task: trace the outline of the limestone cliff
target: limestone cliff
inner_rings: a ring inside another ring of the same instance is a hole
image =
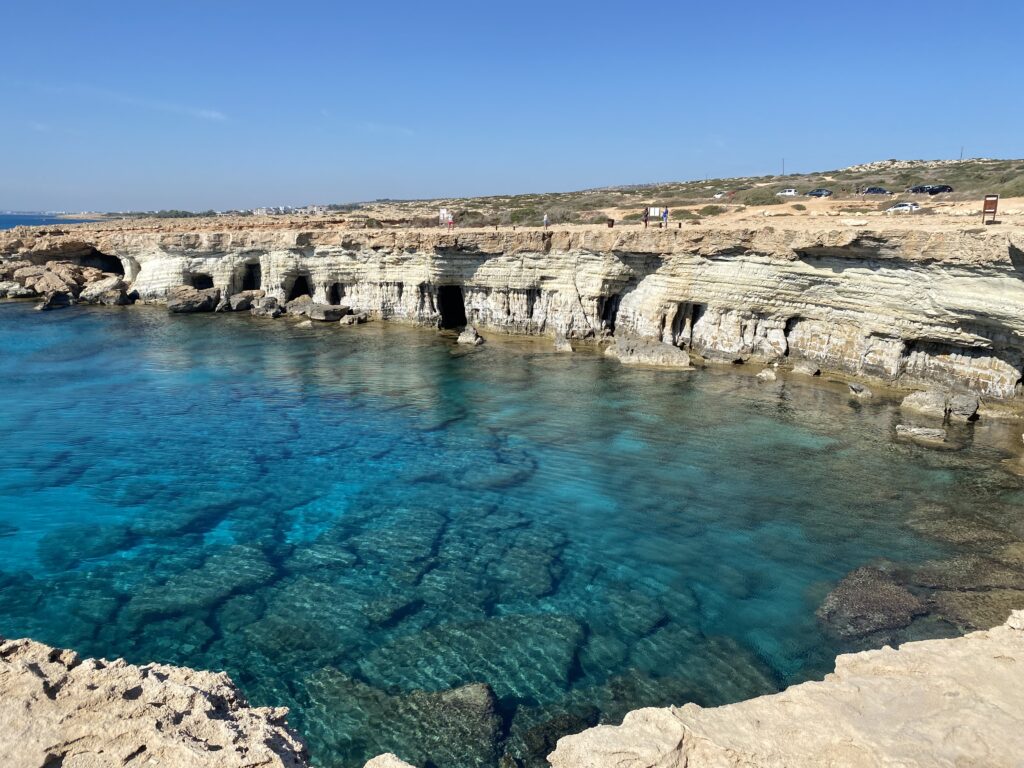
[[[27,640],[0,640],[0,763],[7,768],[106,768],[110,766],[158,765],[170,768],[304,768],[307,764],[305,747],[285,724],[286,708],[250,708],[226,674],[153,664],[138,667],[119,660],[111,662],[79,658],[76,654]]]
[[[307,291],[318,303],[344,305],[377,317],[431,325],[453,325],[463,320],[484,330],[578,338],[622,334],[657,340],[711,360],[807,361],[824,369],[877,378],[905,387],[942,384],[997,399],[1018,395],[1024,362],[1024,232],[1019,228],[988,229],[949,225],[862,227],[863,222],[752,226],[696,226],[664,230],[580,228],[552,231],[355,230],[304,223],[185,221],[163,223],[100,224],[54,229],[18,229],[0,235],[0,258],[41,262],[57,258],[96,264],[109,272],[112,258],[142,299],[162,300],[171,288],[184,284],[217,289],[226,297],[245,289],[262,289],[281,302]]]
[[[708,710],[690,703],[680,708],[635,710],[619,726],[601,726],[561,739],[548,760],[554,768],[729,768],[857,766],[1019,766],[1024,748],[1024,689],[1021,666],[1024,661],[1024,611],[1015,611],[1005,625],[955,639],[907,643],[896,650],[888,648],[837,657],[835,672],[821,681],[794,686],[781,693]]]

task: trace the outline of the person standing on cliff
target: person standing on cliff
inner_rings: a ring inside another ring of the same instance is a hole
[[[662,218],[664,226],[667,230],[669,218],[669,210],[667,207],[662,210]]]
[[[649,220],[649,208],[645,208],[642,215],[642,219],[645,229],[648,228]]]
[[[454,227],[454,216],[452,212],[448,212],[447,222],[448,230],[451,231]]]
[[[546,231],[548,228],[550,221],[548,213],[545,213],[543,217],[543,227]]]

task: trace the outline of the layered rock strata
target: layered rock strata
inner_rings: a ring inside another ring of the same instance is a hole
[[[1018,229],[887,226],[872,229],[824,224],[815,228],[699,226],[673,230],[464,231],[331,229],[184,221],[159,225],[88,225],[63,229],[15,229],[0,237],[0,258],[28,260],[36,265],[57,258],[109,268],[113,262],[142,299],[163,301],[179,285],[218,290],[224,300],[244,290],[261,290],[281,304],[304,294],[322,305],[345,305],[354,313],[444,327],[472,324],[481,330],[582,338],[621,334],[661,342],[711,360],[781,362],[875,378],[906,387],[939,384],[991,398],[1011,398],[1019,392],[1024,364],[1024,233]]]
[[[305,747],[285,723],[286,708],[251,708],[226,674],[153,664],[138,667],[119,660],[111,662],[80,658],[74,653],[27,640],[0,640],[0,762],[8,768],[105,768],[109,766],[158,765],[172,767],[235,768],[303,768],[308,765]]]

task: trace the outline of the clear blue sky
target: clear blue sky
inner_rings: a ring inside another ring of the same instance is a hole
[[[0,209],[195,209],[574,189],[623,183],[774,173],[785,156],[787,171],[821,170],[884,158],[946,158],[959,156],[1024,157],[1024,61],[1021,57],[1024,3],[958,3],[951,0],[620,3],[566,2],[236,2],[229,0],[134,2],[7,2],[0,18],[3,44],[0,50]]]

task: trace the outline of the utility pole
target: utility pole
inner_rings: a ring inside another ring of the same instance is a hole
[[[960,156],[960,162],[964,161],[963,160],[964,147],[962,146],[961,145]]]

